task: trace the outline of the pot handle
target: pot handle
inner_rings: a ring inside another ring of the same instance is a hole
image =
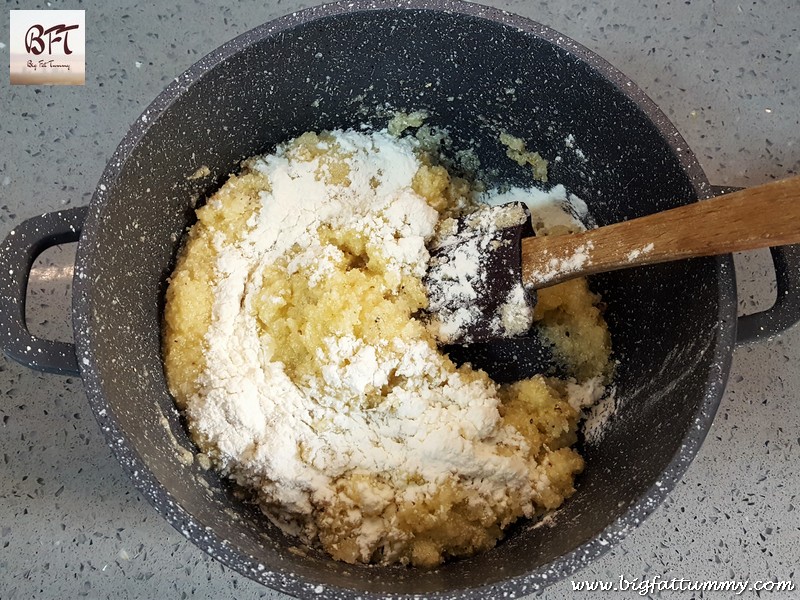
[[[42,252],[51,247],[79,240],[82,226],[88,211],[88,207],[79,207],[45,214],[24,221],[9,233],[4,242],[0,254],[0,321],[0,339],[4,351],[9,357],[34,370],[58,374],[79,376],[80,372],[73,343],[47,340],[33,336],[28,330],[25,316],[26,294],[30,271],[36,259]]]
[[[800,321],[800,244],[770,248],[775,272],[777,293],[775,302],[769,309],[756,313],[743,316],[738,319],[736,344],[740,345],[771,338],[785,331]]]
[[[738,319],[736,344],[741,345],[768,339],[785,331],[800,321],[800,245],[789,245],[770,248],[775,273],[777,293],[775,303],[769,308],[763,311],[743,316]],[[744,188],[724,186],[712,186],[712,192],[714,196],[735,192]]]

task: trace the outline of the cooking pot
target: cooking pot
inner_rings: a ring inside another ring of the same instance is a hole
[[[431,570],[339,564],[316,549],[300,549],[213,471],[204,469],[166,386],[161,359],[161,322],[165,289],[183,233],[192,222],[196,202],[215,190],[242,160],[308,130],[384,125],[392,109],[424,109],[429,123],[449,128],[453,152],[473,147],[492,181],[528,185],[530,174],[507,159],[497,139],[502,130],[518,136],[551,161],[550,178],[585,200],[598,226],[636,217],[709,196],[713,191],[691,151],[667,119],[633,82],[585,48],[546,27],[497,10],[456,1],[354,1],[309,9],[260,26],[217,49],[174,80],[133,125],[105,169],[89,206],[42,215],[21,223],[4,241],[0,306],[3,347],[11,357],[39,371],[82,375],[89,401],[110,446],[138,489],[172,525],[218,560],[265,585],[299,597],[342,598],[397,596],[482,598],[525,595],[570,574],[609,549],[659,504],[693,459],[711,423],[725,385],[734,346],[780,332],[800,318],[800,252],[796,246],[773,250],[778,290],[778,302],[766,312],[738,319],[733,263],[730,256],[678,262],[597,276],[591,285],[604,296],[618,366],[615,379],[617,408],[599,442],[581,444],[587,467],[577,482],[577,493],[558,510],[550,526],[516,525],[496,549]],[[49,246],[78,240],[72,309],[75,345],[34,338],[26,329],[24,303],[28,273],[36,256]],[[568,135],[583,152],[569,151]]]

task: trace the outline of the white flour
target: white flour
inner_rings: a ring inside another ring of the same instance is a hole
[[[274,334],[259,322],[258,304],[287,302],[282,296],[261,297],[263,284],[270,270],[282,269],[282,278],[298,276],[317,290],[342,267],[343,250],[323,240],[320,230],[355,231],[385,259],[385,294],[397,293],[403,276],[424,277],[430,257],[426,246],[433,238],[440,215],[411,187],[421,163],[414,150],[421,143],[414,138],[396,139],[385,132],[365,133],[336,131],[331,142],[319,139],[322,156],[300,161],[285,146],[251,164],[269,180],[270,191],[262,192],[241,236],[233,242],[218,231],[214,238],[216,257],[211,324],[206,335],[205,367],[198,380],[199,390],[185,402],[191,430],[222,471],[246,487],[256,489],[271,518],[288,531],[312,541],[318,532],[312,515],[342,498],[336,486],[352,474],[379,478],[358,488],[360,499],[347,524],[356,531],[361,561],[369,561],[378,541],[398,534],[393,516],[383,507],[431,498],[447,481],[469,489],[469,502],[497,508],[520,502],[523,515],[533,514],[535,494],[551,485],[542,466],[528,458],[529,443],[515,428],[501,420],[497,385],[481,375],[456,371],[430,340],[397,335],[369,344],[353,334],[327,335],[315,350],[320,372],[302,379],[291,376],[291,366],[276,359]],[[532,317],[521,285],[511,290],[498,312],[496,326],[511,334],[529,329]],[[473,255],[466,253],[449,266],[448,278],[467,300],[476,292],[464,275],[474,271]],[[323,181],[331,168],[324,158],[331,147],[348,156],[348,186]],[[547,227],[576,217],[547,207],[540,194],[536,226]],[[570,388],[571,402],[582,408],[597,397],[597,381]],[[489,222],[476,212],[477,227],[503,227],[509,211],[497,210]],[[454,316],[451,325],[470,319],[468,302],[464,315]],[[559,185],[552,197],[568,199]],[[487,200],[503,196],[492,191]],[[576,200],[576,212],[586,209]]]
[[[654,243],[649,243],[642,247],[631,250],[626,256],[627,262],[633,262],[641,256],[646,255],[653,251],[654,247]]]
[[[514,429],[500,424],[497,393],[492,383],[469,381],[444,369],[444,358],[429,343],[388,340],[380,347],[367,346],[355,338],[330,337],[320,352],[326,363],[320,379],[301,385],[289,378],[282,363],[272,361],[252,308],[263,269],[285,255],[290,257],[288,272],[309,272],[311,280],[324,277],[332,250],[322,247],[315,230],[322,224],[362,231],[388,255],[390,270],[422,276],[429,257],[424,243],[432,237],[438,214],[411,189],[411,180],[419,165],[410,139],[396,140],[383,133],[336,132],[336,142],[351,155],[350,187],[333,187],[317,180],[318,161],[304,162],[288,160],[281,150],[258,161],[257,166],[269,179],[273,191],[262,194],[260,207],[247,224],[250,228],[239,243],[226,244],[220,235],[217,244],[219,281],[215,289],[211,328],[206,337],[208,367],[201,376],[201,393],[189,401],[187,412],[195,430],[219,450],[219,462],[241,483],[257,484],[266,496],[286,509],[284,526],[293,531],[294,517],[310,513],[314,504],[333,500],[335,478],[351,472],[377,473],[394,483],[391,494],[407,498],[432,492],[439,484],[455,475],[482,496],[490,497],[515,492],[531,497],[530,467],[524,458],[526,442]],[[382,403],[370,410],[360,410],[359,399],[367,390],[385,386],[390,377],[406,377],[404,385],[395,385]],[[406,486],[410,476],[421,479],[421,485]]]
[[[586,417],[582,425],[584,436],[586,443],[594,445],[598,444],[604,437],[612,420],[618,409],[618,404],[616,396],[616,389],[613,387],[608,390],[606,396],[602,397],[605,390],[601,390],[594,403],[586,407]]]
[[[501,305],[496,318],[499,322],[493,323],[493,328],[497,331],[501,331],[508,336],[514,336],[523,334],[530,329],[533,321],[533,311],[527,298],[525,290],[521,284],[516,284],[506,298],[505,302]]]
[[[574,273],[592,264],[592,251],[594,248],[594,243],[590,241],[575,248],[574,252],[562,257],[551,257],[543,264],[539,270],[531,271],[529,276],[532,283],[548,283],[558,276]],[[545,254],[544,258],[548,258]]]
[[[514,187],[504,191],[490,190],[478,198],[482,202],[493,206],[516,202],[523,202],[530,210],[533,229],[538,234],[545,234],[557,227],[565,227],[571,230],[578,231],[591,227],[592,223],[586,203],[574,194],[569,194],[563,185],[558,184],[546,191],[535,187],[526,188]]]

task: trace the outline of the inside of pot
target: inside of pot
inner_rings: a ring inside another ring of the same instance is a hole
[[[715,365],[725,275],[718,260],[703,259],[618,272],[594,278],[591,285],[604,296],[617,366],[615,382],[618,407],[599,443],[582,445],[587,467],[576,483],[578,490],[547,526],[517,525],[494,550],[429,571],[338,564],[316,550],[302,550],[237,495],[233,488],[193,458],[195,449],[168,392],[161,363],[161,319],[167,278],[197,202],[215,190],[243,159],[309,130],[384,125],[391,109],[427,110],[429,123],[449,129],[454,151],[472,148],[497,181],[530,185],[530,172],[503,158],[498,131],[513,133],[551,161],[550,184],[561,184],[584,200],[598,226],[666,209],[696,198],[696,192],[677,155],[647,114],[603,75],[604,65],[593,65],[541,36],[490,20],[452,13],[398,9],[341,14],[279,30],[253,30],[220,62],[187,85],[159,114],[151,112],[146,132],[110,181],[85,260],[85,272],[92,283],[82,299],[92,324],[87,333],[99,386],[89,392],[96,410],[106,407],[140,464],[125,465],[129,471],[147,469],[159,483],[144,492],[200,545],[232,566],[270,586],[301,595],[320,585],[363,592],[428,594],[496,585],[522,585],[511,580],[528,575],[530,586],[569,572],[603,550],[604,543],[574,552],[620,518],[617,531],[636,524],[625,512],[651,490],[672,485],[662,474],[690,437],[701,440],[716,405],[707,395],[708,380],[719,375]],[[582,153],[564,151],[566,137],[572,136]],[[192,178],[205,165],[208,176]]]

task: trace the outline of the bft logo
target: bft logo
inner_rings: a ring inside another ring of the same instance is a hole
[[[25,46],[27,52],[35,55],[40,55],[47,49],[48,54],[53,55],[53,44],[61,42],[63,49],[63,54],[68,55],[73,53],[68,44],[68,35],[71,30],[80,29],[78,24],[73,25],[59,24],[45,30],[43,26],[39,24],[35,24],[28,29],[25,38]],[[45,44],[43,36],[47,36],[47,46]],[[64,34],[62,38],[60,34]]]
[[[12,84],[35,85],[49,84],[64,85],[83,85],[85,81],[85,11],[61,10],[11,10],[10,15],[10,76]]]

